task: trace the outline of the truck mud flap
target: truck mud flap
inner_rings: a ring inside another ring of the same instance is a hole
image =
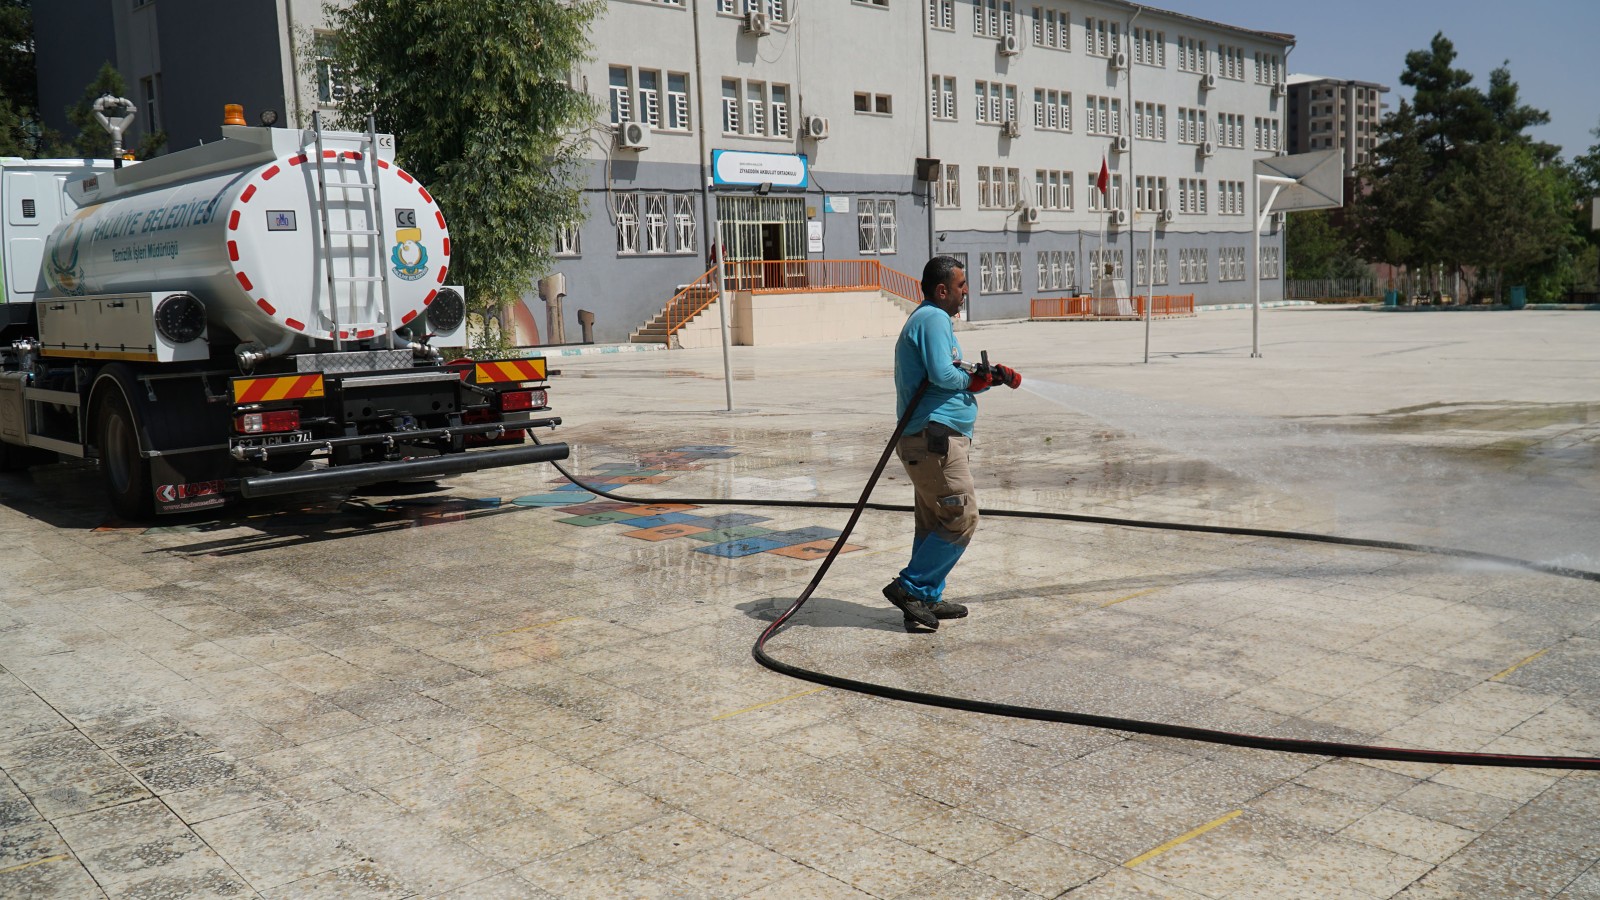
[[[238,484],[238,493],[247,498],[257,498],[306,491],[350,488],[400,479],[424,479],[465,473],[484,469],[568,459],[570,449],[566,443],[547,443],[538,445],[386,462],[356,464],[242,478]]]

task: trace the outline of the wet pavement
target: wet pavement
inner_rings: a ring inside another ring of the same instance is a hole
[[[750,660],[752,639],[805,585],[842,511],[672,503],[683,496],[855,500],[893,424],[888,339],[801,348],[734,348],[734,412],[726,412],[719,350],[562,358],[553,391],[578,473],[608,480],[639,503],[609,503],[564,486],[548,465],[486,472],[395,493],[300,497],[143,526],[108,520],[92,467],[57,466],[0,481],[0,897],[1419,897],[1600,897],[1600,778],[1593,773],[1372,762],[1273,753],[903,705],[780,677]],[[810,605],[769,646],[778,659],[847,676],[966,697],[1281,736],[1485,752],[1600,756],[1600,584],[1401,551],[998,518],[985,519],[949,590],[974,612],[932,634],[907,634],[878,591],[909,553],[909,515],[868,512]],[[1600,316],[1570,311],[1400,318],[1332,308],[1264,313],[1262,359],[1250,359],[1248,311],[1155,323],[1152,362],[1144,366],[1141,323],[982,325],[959,339],[1024,372],[1027,390],[985,396],[973,460],[985,506],[1368,536],[1463,547],[1599,570]],[[894,463],[873,499],[906,503],[910,490]]]

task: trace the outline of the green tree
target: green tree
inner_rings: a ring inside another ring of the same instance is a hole
[[[30,0],[0,0],[0,155],[12,155],[32,158],[41,155],[54,136],[41,126],[38,110],[36,59]]]
[[[1442,198],[1434,213],[1433,231],[1439,236],[1442,258],[1477,269],[1479,288],[1499,299],[1508,275],[1520,283],[1540,279],[1574,242],[1569,211],[1573,203],[1564,178],[1555,170],[1540,167],[1534,148],[1513,142],[1487,143],[1465,149],[1462,164],[1442,190]]]
[[[323,9],[339,40],[323,47],[328,69],[348,80],[339,123],[346,128],[364,128],[365,116],[374,114],[379,129],[396,135],[397,153],[437,199],[450,224],[453,246],[452,271],[467,287],[470,306],[480,314],[516,301],[548,263],[556,229],[581,217],[582,145],[599,109],[587,95],[568,87],[568,75],[590,50],[588,28],[604,6],[602,0],[479,0],[466,4],[450,0],[353,0],[347,7],[326,3]]]
[[[1286,227],[1286,277],[1293,280],[1359,277],[1366,267],[1353,253],[1349,239],[1344,230],[1338,227],[1329,211],[1325,210],[1290,212]]]
[[[121,75],[109,61],[102,65],[96,77],[85,89],[79,101],[68,110],[68,119],[77,133],[65,151],[84,158],[111,158],[113,151],[111,136],[94,116],[94,104],[101,96],[125,97],[126,85]],[[133,152],[139,160],[159,155],[167,139],[164,132],[146,132],[137,147],[129,146],[125,137],[124,150]]]

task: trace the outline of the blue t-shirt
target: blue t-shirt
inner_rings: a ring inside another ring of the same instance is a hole
[[[925,379],[929,386],[907,426],[905,434],[916,434],[922,431],[930,420],[940,422],[971,438],[975,426],[977,402],[974,394],[966,390],[971,376],[954,364],[961,356],[961,349],[956,341],[949,314],[932,303],[925,300],[908,318],[898,338],[895,350],[895,380],[897,395],[897,416],[903,416],[912,397]]]

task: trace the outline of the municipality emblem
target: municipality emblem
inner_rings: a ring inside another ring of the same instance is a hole
[[[396,231],[397,242],[391,250],[391,259],[394,273],[403,280],[414,281],[423,277],[428,271],[428,256],[426,248],[421,244],[421,230],[417,228],[403,228]]]

